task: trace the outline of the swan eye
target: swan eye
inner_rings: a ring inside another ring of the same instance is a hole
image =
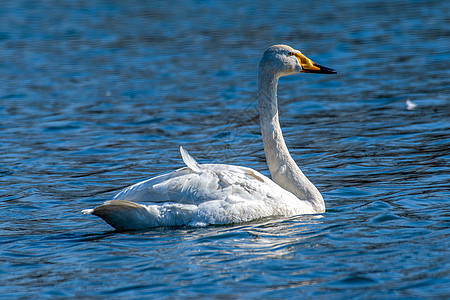
[[[295,54],[293,52],[289,52],[288,54],[289,56],[293,56]]]

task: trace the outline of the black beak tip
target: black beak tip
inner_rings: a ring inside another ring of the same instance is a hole
[[[336,70],[326,67],[319,65],[315,65],[320,68],[320,73],[325,74],[337,74]]]
[[[327,68],[326,73],[327,74],[337,74],[337,71],[333,69],[329,68]]]
[[[315,66],[320,68],[320,71],[319,69],[318,73],[325,74],[338,74],[336,73],[338,72],[333,69],[323,66],[322,66],[318,64],[314,64]]]

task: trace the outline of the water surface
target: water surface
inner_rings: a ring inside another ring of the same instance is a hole
[[[343,1],[327,4],[315,1],[241,1],[234,3],[213,0],[176,2],[170,1],[10,1],[0,4],[0,134],[0,227],[1,296],[5,298],[211,298],[290,298],[445,299],[450,293],[449,263],[450,133],[449,85],[450,70],[448,1]],[[101,220],[80,214],[81,210],[98,205],[128,185],[182,166],[178,146],[182,146],[201,162],[220,162],[248,166],[269,175],[263,152],[255,100],[257,62],[268,45],[285,43],[301,50],[312,59],[339,72],[334,76],[303,74],[282,79],[279,86],[280,118],[287,143],[295,160],[324,195],[328,211],[321,215],[259,220],[250,223],[200,228],[160,228],[137,232],[115,232]],[[407,98],[419,105],[413,110],[406,110]]]

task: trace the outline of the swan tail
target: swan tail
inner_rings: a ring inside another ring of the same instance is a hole
[[[112,200],[92,209],[88,209],[81,211],[85,214],[91,214],[99,217],[117,230],[136,230],[159,226],[158,218],[147,209],[147,207],[133,202],[122,200]]]
[[[193,171],[197,173],[201,171],[201,165],[184,149],[180,145],[180,150],[182,158],[187,167]]]

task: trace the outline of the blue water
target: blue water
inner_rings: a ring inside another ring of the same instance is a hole
[[[450,294],[450,171],[450,38],[449,1],[371,1],[351,0],[327,3],[320,1],[121,1],[31,1],[19,0],[0,3],[0,261],[0,297],[7,299],[115,298],[120,299],[153,298],[286,299],[446,299]],[[183,166],[178,149],[180,144],[201,162],[219,162],[249,166],[269,176],[261,141],[255,99],[257,65],[264,49],[275,43],[285,43],[299,49],[314,60],[339,72],[334,76],[303,74],[282,79],[279,86],[280,118],[291,155],[324,195],[328,211],[322,215],[267,219],[243,224],[197,228],[160,228],[137,232],[116,232],[99,218],[82,215],[80,210],[96,206],[130,184]],[[419,105],[413,110],[406,110],[407,98]]]

